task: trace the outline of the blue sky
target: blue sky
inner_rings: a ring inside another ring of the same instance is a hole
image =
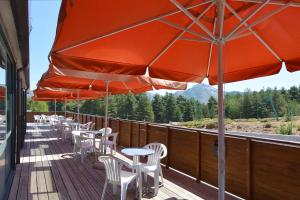
[[[47,69],[48,65],[48,61],[47,57],[52,45],[54,39],[58,14],[61,0],[31,0],[30,5],[30,16],[31,20],[32,30],[30,34],[30,68],[31,89],[35,89],[37,81],[39,80],[41,76]],[[280,74],[264,78],[253,79],[251,80],[234,83],[226,84],[224,89],[227,91],[243,91],[247,88],[250,88],[252,90],[259,90],[263,88],[271,87],[275,87],[279,88],[283,87],[287,88],[293,85],[300,85],[300,72],[292,73],[287,72],[284,67],[280,73]],[[195,84],[189,84],[189,87],[193,86]],[[164,93],[165,91],[159,92]]]

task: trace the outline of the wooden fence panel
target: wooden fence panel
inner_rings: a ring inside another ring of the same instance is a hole
[[[169,128],[169,140],[168,155],[169,153],[168,160],[169,166],[185,173],[191,176],[196,177],[197,169],[198,154],[197,147],[198,149],[197,139],[198,133],[195,131],[185,130],[183,129]]]
[[[147,143],[147,126],[149,126],[145,123],[140,123],[139,126],[139,146],[141,147],[146,145]]]
[[[131,143],[131,121],[122,121],[121,120],[120,125],[119,142],[120,146],[126,147],[130,147]]]
[[[139,125],[140,127],[139,123],[135,122],[132,122],[132,126],[131,129],[132,133],[131,142],[132,147],[139,147]]]
[[[300,147],[295,145],[286,145],[256,141],[252,141],[252,156],[251,160],[252,164],[252,199],[299,199],[300,195]]]

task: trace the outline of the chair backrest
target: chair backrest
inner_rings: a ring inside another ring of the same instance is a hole
[[[160,143],[150,143],[143,147],[146,148],[154,150],[155,153],[149,156],[148,157],[147,164],[152,165],[156,165],[160,164],[160,160],[167,156],[167,149],[165,145]]]
[[[94,130],[95,128],[95,123],[92,123],[89,130]]]
[[[34,120],[40,120],[41,116],[39,115],[34,115]]]
[[[116,132],[117,133],[112,133],[107,135],[108,138],[112,138],[111,142],[112,141],[115,145],[116,144],[117,136],[118,138],[118,133]]]
[[[104,164],[106,173],[106,177],[108,181],[109,182],[113,184],[120,184],[121,182],[121,177],[120,172],[122,168],[123,164],[123,162],[119,159],[115,157],[111,156],[99,156],[98,160]]]
[[[89,122],[85,123],[87,124],[82,124],[80,125],[80,129],[85,130],[90,130],[90,127],[92,123],[91,121]]]
[[[101,134],[104,135],[106,134],[107,135],[112,133],[112,129],[109,127],[108,126],[105,132],[105,128],[100,129],[99,132],[103,133]]]

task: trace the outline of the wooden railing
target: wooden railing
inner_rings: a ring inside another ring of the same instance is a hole
[[[243,198],[248,199],[298,199],[300,195],[300,145],[296,143],[249,137],[226,134],[226,191]],[[115,132],[119,132],[118,145],[125,147],[140,147],[151,142],[160,142],[166,145],[168,149],[168,153],[167,157],[163,162],[166,166],[173,168],[195,178],[198,181],[203,181],[212,185],[217,186],[218,181],[217,172],[217,144],[217,134],[206,130],[183,128],[165,125],[137,121],[109,118],[109,125]],[[80,122],[83,123],[90,121],[96,122],[96,129],[102,128],[104,124],[104,117],[80,114]],[[33,114],[41,114],[39,113],[27,113],[28,122],[33,122]],[[77,114],[68,112],[67,117],[77,118]],[[65,113],[58,113],[62,115]]]

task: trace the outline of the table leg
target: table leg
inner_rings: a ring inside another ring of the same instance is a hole
[[[141,166],[139,162],[139,156],[134,156],[133,159],[133,165],[135,166],[137,175],[137,181],[138,195],[138,199],[141,199],[142,197],[142,183],[141,170],[140,168]]]

